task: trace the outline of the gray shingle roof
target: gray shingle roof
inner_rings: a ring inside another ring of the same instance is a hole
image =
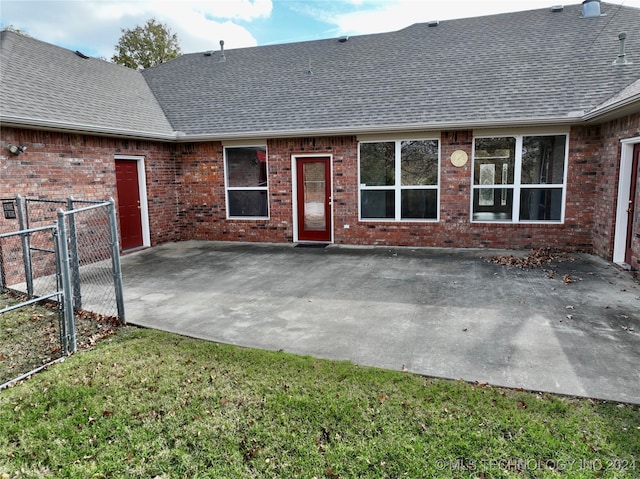
[[[23,122],[46,126],[123,134],[128,136],[173,137],[173,131],[159,104],[139,72],[95,58],[82,58],[71,51],[11,32],[0,32],[0,117],[4,123]]]
[[[63,126],[79,130],[169,138],[178,130],[184,139],[331,134],[420,129],[457,128],[584,121],[622,101],[637,106],[635,82],[640,79],[640,9],[602,3],[603,17],[580,19],[580,5],[567,6],[558,14],[545,9],[440,22],[435,28],[421,23],[393,33],[356,36],[343,43],[335,39],[228,50],[222,63],[220,52],[187,54],[165,64],[139,72],[96,59],[83,59],[67,50],[9,32],[2,32],[0,51],[0,122],[11,123],[22,117],[25,124]],[[618,33],[627,31],[627,57],[633,65],[612,65],[619,52]]]
[[[640,79],[639,79],[594,109],[590,114],[596,113],[609,110],[611,108],[619,108],[620,106],[624,106],[632,102],[640,100]]]
[[[596,18],[580,18],[580,5],[568,6],[559,14],[546,9],[440,22],[438,27],[417,24],[397,32],[353,37],[344,43],[336,39],[230,50],[225,51],[226,61],[220,62],[220,51],[212,55],[190,54],[143,72],[174,127],[188,135],[224,135],[332,132],[341,130],[354,131],[506,124],[554,121],[578,117],[605,101],[640,77],[640,9],[603,4],[602,11],[607,15]],[[635,64],[624,66],[611,66],[618,53],[618,35],[619,31],[628,31],[627,55]]]

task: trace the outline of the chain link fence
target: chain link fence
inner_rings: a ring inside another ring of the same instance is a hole
[[[101,335],[100,329],[111,329],[113,324],[125,322],[115,208],[113,200],[101,202],[72,199],[59,200],[18,198],[0,198],[3,208],[0,224],[0,349],[0,384],[20,373],[31,374],[34,364],[50,362],[75,351],[78,346],[93,342]]]

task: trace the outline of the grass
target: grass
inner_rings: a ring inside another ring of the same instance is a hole
[[[11,311],[0,315],[0,385],[4,383],[56,359],[60,358],[63,354],[60,342],[60,312],[57,305],[53,303],[44,304],[34,304]],[[113,333],[115,326],[115,321],[94,314],[83,312],[75,315],[77,343],[79,348],[85,348],[89,347],[99,340]],[[21,302],[21,298],[0,292],[0,309]]]
[[[409,374],[275,352],[251,350],[192,339],[156,331],[122,327],[115,335],[14,387],[0,392],[0,478],[329,478],[509,478],[569,477],[574,478],[637,478],[640,473],[640,408],[627,405],[510,390],[456,381],[436,380]]]

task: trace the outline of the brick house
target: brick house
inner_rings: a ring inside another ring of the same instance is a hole
[[[278,242],[322,242],[340,244],[510,248],[525,249],[549,246],[569,251],[587,251],[635,270],[640,266],[640,207],[639,169],[640,128],[640,10],[591,0],[576,5],[465,19],[417,24],[396,32],[270,46],[191,53],[141,73],[11,32],[1,32],[0,151],[1,198],[17,194],[39,197],[117,198],[123,249],[191,239]],[[10,146],[25,146],[25,152],[11,153]]]

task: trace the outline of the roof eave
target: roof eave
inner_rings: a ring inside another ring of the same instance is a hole
[[[5,116],[1,114],[0,119],[0,126],[30,129],[39,129],[44,130],[101,136],[116,137],[129,139],[152,140],[170,142],[175,141],[177,137],[177,132],[167,133],[163,133],[148,131],[131,130],[118,128],[55,121],[20,117]]]
[[[44,120],[39,120],[21,117],[0,116],[0,126],[31,129],[37,129],[133,139],[153,140],[167,142],[197,142],[235,140],[247,140],[259,138],[289,138],[315,136],[343,136],[367,134],[404,133],[411,133],[429,131],[456,130],[467,130],[493,128],[505,128],[553,125],[570,125],[586,121],[582,111],[563,117],[520,118],[510,119],[439,122],[404,124],[400,125],[396,124],[343,128],[298,129],[292,130],[266,130],[226,133],[186,134],[182,132],[163,133],[122,129]]]
[[[281,130],[268,130],[213,134],[192,134],[178,133],[177,142],[195,142],[237,140],[247,140],[259,138],[288,138],[316,136],[343,136],[367,134],[406,133],[429,131],[456,130],[467,130],[493,128],[506,128],[534,126],[569,125],[580,123],[583,112],[578,112],[577,114],[560,118],[556,117],[531,118],[488,120],[441,122],[394,125],[381,125],[361,127]]]
[[[620,101],[612,103],[604,107],[592,110],[583,116],[582,120],[586,122],[593,123],[605,121],[624,116],[628,114],[636,113],[640,112],[640,93],[639,93],[630,97]]]

